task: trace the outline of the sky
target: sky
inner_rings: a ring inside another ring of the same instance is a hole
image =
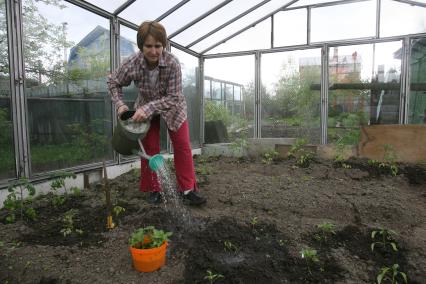
[[[316,42],[375,36],[375,14],[376,0],[336,6],[312,9],[311,41]],[[67,22],[67,39],[77,43],[98,25],[109,29],[109,20],[86,11],[67,2],[63,2],[68,7],[63,10],[37,2],[40,12],[52,23],[58,25]],[[426,32],[426,8],[412,6],[389,0],[382,0],[382,28],[380,32],[382,36],[390,36],[402,34]],[[207,59],[205,65],[205,75],[245,85],[254,80],[254,55],[220,59]],[[306,9],[299,9],[275,14],[274,30],[274,45],[291,45],[304,44],[306,37]],[[227,9],[220,9],[214,17],[209,17],[171,39],[183,45],[188,44],[212,28],[221,24],[260,1],[256,0],[234,0],[228,4]],[[269,18],[252,28],[208,52],[216,53],[269,48],[271,43],[270,36],[271,22]],[[283,62],[290,56],[294,58],[320,56],[319,49],[262,55],[262,82],[270,89],[277,80]],[[172,17],[165,18],[162,22],[170,35],[189,21],[223,1],[221,0],[191,0]],[[207,42],[193,45],[194,50],[201,51],[211,46],[220,38],[224,38],[283,5],[288,1],[272,0],[250,14],[214,35]],[[181,0],[148,1],[139,0],[119,15],[138,24],[144,20],[154,18]],[[373,60],[372,45],[339,47],[339,55],[350,55],[356,50],[366,63],[362,73],[363,78],[371,77]],[[376,45],[375,65],[382,64],[391,67],[400,64],[393,57],[393,53],[401,46],[400,42]],[[98,0],[88,0],[111,12],[125,1],[123,0],[104,1]],[[121,35],[134,41],[136,32],[127,28],[122,28]],[[196,63],[198,59],[180,54],[188,67]],[[326,1],[324,0],[301,0],[292,6]],[[425,4],[426,0],[418,0]]]

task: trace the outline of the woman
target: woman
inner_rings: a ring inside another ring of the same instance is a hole
[[[169,135],[173,144],[175,169],[179,192],[184,200],[191,205],[201,205],[207,201],[198,194],[190,142],[185,99],[182,93],[182,82],[181,69],[178,59],[173,55],[165,50],[167,39],[165,28],[160,23],[153,21],[145,21],[140,25],[137,35],[137,44],[140,51],[128,58],[108,79],[108,88],[119,116],[129,109],[122,100],[122,86],[128,86],[133,81],[139,89],[139,95],[134,103],[135,113],[132,118],[135,122],[151,119],[150,129],[142,141],[145,150],[148,155],[154,155],[160,153],[160,115],[167,124]],[[140,189],[144,192],[150,192],[149,202],[156,204],[161,202],[161,189],[156,174],[150,170],[147,160],[141,158],[141,174]]]

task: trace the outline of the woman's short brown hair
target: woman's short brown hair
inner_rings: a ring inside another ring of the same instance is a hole
[[[139,27],[137,34],[137,44],[139,49],[143,51],[143,46],[145,41],[149,34],[151,36],[156,40],[159,41],[165,48],[167,44],[167,36],[166,31],[163,25],[157,22],[153,21],[144,21]]]

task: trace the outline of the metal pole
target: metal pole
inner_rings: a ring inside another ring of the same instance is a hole
[[[254,107],[255,121],[254,134],[254,138],[261,138],[261,94],[261,54],[258,50],[255,55],[255,82]]]
[[[199,57],[199,81],[200,79],[199,86],[200,86],[199,91],[200,89],[199,94],[201,98],[201,102],[200,107],[201,105],[200,114],[200,142],[203,146],[205,142],[204,137],[205,137],[204,132],[204,109],[205,105],[204,90],[204,61],[205,61],[203,57]],[[211,88],[210,90],[210,95],[211,93]]]
[[[321,95],[320,93],[321,103],[320,107],[321,109],[320,129],[321,131],[320,144],[327,144],[327,130],[328,108],[328,102],[329,80],[328,66],[329,64],[329,48],[327,44],[324,44],[321,50]]]
[[[410,83],[410,65],[411,45],[411,41],[409,37],[405,37],[403,41],[401,61],[401,82],[400,101],[399,124],[407,124],[408,122],[409,101]]]

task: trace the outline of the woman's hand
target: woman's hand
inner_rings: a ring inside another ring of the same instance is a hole
[[[122,113],[123,113],[129,110],[129,107],[128,109],[127,105],[124,105],[120,106],[117,110],[117,116],[120,117]]]
[[[140,122],[148,119],[147,114],[142,110],[144,109],[138,108],[135,113],[132,117],[133,121],[138,122]]]

